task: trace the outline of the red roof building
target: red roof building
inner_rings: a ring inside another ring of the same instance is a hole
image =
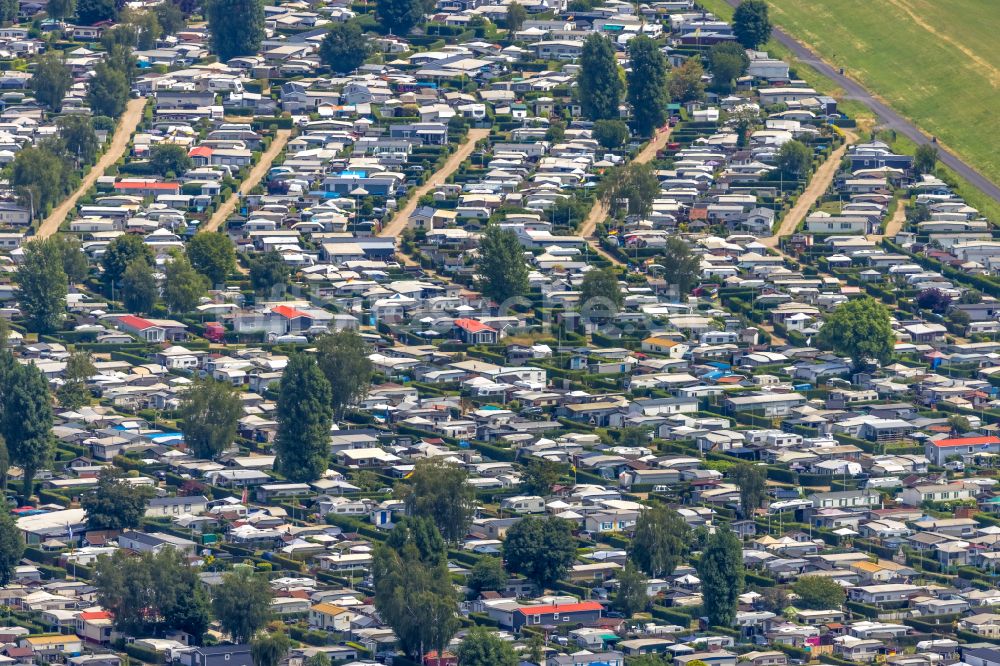
[[[496,344],[499,336],[497,330],[475,319],[462,318],[454,320],[454,325],[458,330],[458,334],[461,339],[468,344]]]

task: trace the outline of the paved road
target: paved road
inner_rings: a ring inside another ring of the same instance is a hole
[[[119,120],[110,145],[87,174],[73,193],[57,206],[39,226],[36,237],[44,239],[57,232],[69,213],[75,209],[77,201],[93,187],[99,177],[103,176],[107,168],[114,164],[124,153],[131,137],[142,118],[146,102],[145,98],[129,99],[125,112]]]
[[[882,126],[892,129],[919,144],[929,143],[929,138],[915,124],[876,98],[858,82],[840,73],[839,69],[833,67],[825,62],[814,52],[781,29],[775,28],[772,36],[790,50],[798,59],[812,67],[843,89],[845,98],[860,101],[869,107],[880,118]],[[943,147],[939,146],[939,161],[950,168],[1000,204],[1000,187],[957,156]],[[725,0],[735,8],[741,0]]]
[[[844,143],[831,153],[812,175],[808,184],[794,205],[783,219],[779,227],[772,236],[761,238],[760,242],[769,247],[777,247],[782,237],[793,234],[816,201],[827,191],[839,168],[843,157],[849,145],[855,143],[858,139],[857,134],[849,130],[844,130],[845,138]]]
[[[233,193],[212,216],[208,222],[200,227],[199,231],[216,231],[223,222],[232,214],[241,198],[247,196],[250,192],[263,178],[268,172],[273,162],[286,145],[291,135],[290,129],[277,130],[275,137],[267,149],[240,185],[237,193]]]
[[[389,223],[377,235],[381,237],[392,237],[397,238],[405,228],[410,217],[418,205],[421,197],[445,182],[450,175],[470,156],[476,146],[477,142],[489,136],[490,130],[486,128],[473,128],[468,131],[465,141],[448,158],[442,167],[435,172],[424,183],[409,194],[407,202],[403,208],[398,210]]]

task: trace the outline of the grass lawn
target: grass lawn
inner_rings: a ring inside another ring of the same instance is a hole
[[[994,182],[1000,183],[1000,152],[997,148],[997,110],[1000,106],[1000,44],[995,35],[1000,22],[1000,2],[993,0],[841,0],[822,2],[815,0],[769,0],[772,20],[835,66],[843,67],[847,73],[957,153]],[[775,56],[786,60],[801,78],[820,91],[840,99],[842,92],[834,82],[792,57],[790,53],[773,40],[765,48]],[[1000,205],[946,168],[941,174],[956,185],[959,194],[995,223],[1000,225]],[[841,110],[858,120],[861,131],[870,130],[874,117],[869,109],[856,101],[841,102]],[[697,0],[698,4],[728,21],[734,11],[722,0]],[[894,147],[902,152],[913,152],[913,144],[901,137]]]
[[[996,33],[1000,20],[1000,3],[993,0],[848,0],[821,3],[814,0],[769,0],[773,20],[836,66],[858,80],[928,132],[963,156],[995,182],[1000,182],[1000,153],[996,144],[997,110],[1000,105],[1000,46]]]

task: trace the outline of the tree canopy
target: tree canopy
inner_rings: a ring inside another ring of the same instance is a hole
[[[209,288],[209,283],[207,278],[195,270],[186,256],[176,249],[166,265],[164,271],[163,297],[169,311],[177,313],[186,313],[194,311]]]
[[[688,102],[701,100],[704,96],[705,90],[705,85],[702,79],[704,70],[700,57],[692,56],[685,60],[680,66],[673,69],[669,77],[668,89],[671,97],[674,102],[683,104]]]
[[[208,377],[195,382],[193,386],[184,392],[178,414],[185,443],[196,457],[203,458],[211,458],[220,453],[233,443],[237,433],[238,421],[243,415],[242,402],[235,388],[227,382],[221,382]]]
[[[620,120],[602,119],[595,122],[592,129],[592,136],[601,146],[609,150],[614,150],[620,148],[626,144],[630,137],[630,133],[627,124]]]
[[[234,643],[245,644],[269,621],[272,615],[272,608],[271,604],[273,593],[266,575],[254,572],[249,566],[242,565],[224,574],[220,585],[216,586],[212,600],[212,609],[224,632],[230,635]]]
[[[346,74],[360,67],[371,53],[371,45],[359,23],[355,19],[333,25],[320,44],[319,53],[321,61],[337,73]]]
[[[624,304],[624,298],[618,279],[617,273],[611,268],[587,270],[582,281],[579,303],[583,312],[594,314],[612,315],[620,311]]]
[[[658,578],[669,576],[688,553],[690,546],[690,528],[686,521],[675,511],[663,504],[657,503],[643,510],[638,516],[629,550],[629,558],[647,575]]]
[[[30,331],[41,333],[51,333],[59,328],[65,314],[66,298],[68,290],[66,274],[63,267],[63,254],[58,241],[37,239],[23,245],[24,255],[15,275],[16,290],[15,296],[24,314],[27,327]]]
[[[619,70],[613,45],[609,39],[598,33],[591,33],[583,43],[577,78],[577,93],[583,115],[591,120],[612,119],[620,118],[619,106],[625,91],[625,85]]]
[[[929,143],[925,143],[918,146],[914,154],[913,169],[920,174],[925,174],[934,173],[938,157],[938,151],[937,147]]]
[[[627,76],[627,98],[632,110],[633,125],[638,135],[649,136],[659,127],[663,125],[668,116],[669,95],[667,85],[669,65],[658,43],[643,34],[628,41],[628,51],[630,66]]]
[[[152,311],[158,297],[158,288],[152,267],[144,258],[140,257],[129,263],[122,277],[121,284],[121,294],[124,305],[130,311],[140,313],[148,313]]]
[[[767,2],[763,0],[743,0],[736,9],[733,16],[733,31],[739,43],[746,48],[755,50],[769,40],[772,29]]]
[[[425,458],[417,461],[413,471],[408,480],[408,486],[404,489],[407,513],[412,516],[428,518],[432,520],[444,538],[450,542],[456,543],[465,536],[475,513],[476,502],[474,489],[468,482],[468,474],[462,467],[440,458]]]
[[[102,471],[97,485],[93,492],[85,494],[81,497],[81,506],[86,510],[88,530],[110,530],[119,531],[138,528],[144,516],[147,503],[155,494],[154,488],[147,486],[129,484],[114,467]]]
[[[54,440],[51,432],[54,420],[47,379],[35,365],[17,363],[9,349],[5,349],[0,352],[0,432],[5,443],[10,462],[21,467],[23,471],[23,496],[27,499],[32,495],[34,475],[50,461],[54,448]]]
[[[89,403],[91,397],[85,382],[97,372],[87,351],[78,348],[67,358],[66,367],[63,378],[64,382],[57,390],[56,394],[60,404],[64,409],[75,410]]]
[[[645,216],[651,211],[653,201],[660,192],[660,183],[653,166],[647,163],[632,162],[626,165],[614,167],[607,172],[601,180],[597,189],[597,195],[608,207],[611,214],[616,217],[622,214]]]
[[[260,294],[268,292],[278,285],[283,285],[289,276],[290,272],[289,266],[279,252],[272,250],[251,257],[249,269],[251,287]]]
[[[479,558],[473,566],[465,584],[476,594],[486,591],[504,591],[509,577],[504,568],[503,563],[499,558],[486,555]]]
[[[223,63],[234,57],[256,55],[265,36],[265,20],[262,0],[205,0],[205,14],[208,24],[212,50]]]
[[[11,582],[16,568],[19,564],[25,549],[25,541],[22,531],[17,528],[15,519],[5,501],[0,500],[0,586],[5,586]]]
[[[784,143],[778,151],[777,160],[777,165],[779,169],[787,175],[797,178],[801,178],[805,176],[808,171],[812,161],[813,152],[808,146],[797,140],[791,140]]]
[[[541,518],[533,516],[528,516],[515,523],[506,533],[502,548],[504,559],[510,572],[522,574],[541,587],[550,587],[561,580],[575,559],[576,553],[576,546],[569,521],[555,517]]]
[[[833,579],[823,576],[815,576],[805,575],[798,578],[792,586],[793,591],[800,598],[794,603],[797,608],[818,610],[839,610],[844,602],[846,597],[845,589]]]
[[[51,49],[37,59],[32,77],[29,83],[30,87],[34,90],[36,99],[57,113],[61,110],[63,100],[67,91],[72,84],[72,76],[60,51]]]
[[[321,337],[316,343],[318,365],[331,386],[331,405],[337,415],[342,416],[345,408],[362,400],[370,387],[374,370],[372,362],[368,357],[370,350],[368,343],[354,329],[344,329]]]
[[[749,463],[743,462],[735,465],[729,470],[728,474],[733,483],[739,487],[740,493],[740,511],[744,518],[751,518],[755,509],[759,508],[767,497],[766,478],[766,467]]]
[[[291,356],[281,378],[279,395],[276,410],[278,428],[274,446],[276,454],[275,469],[291,481],[299,482],[317,480],[328,470],[329,440],[333,414],[331,387],[311,354],[299,353]]]
[[[149,160],[150,166],[154,172],[162,176],[170,174],[180,176],[193,167],[193,160],[189,157],[187,148],[181,145],[172,143],[157,143],[150,149]],[[206,233],[197,235],[189,241],[188,248],[200,236],[217,236],[221,234],[212,234]]]
[[[669,237],[662,254],[662,258],[658,257],[656,262],[663,266],[663,276],[668,286],[676,290],[678,297],[685,298],[700,280],[701,274],[701,261],[698,255],[694,254],[687,242],[680,238]]]
[[[617,575],[618,589],[613,601],[613,605],[617,610],[621,611],[626,618],[630,618],[637,612],[645,611],[650,604],[650,600],[647,592],[648,580],[630,558],[626,563],[621,572]]]
[[[698,575],[701,579],[705,613],[708,617],[710,626],[731,626],[735,620],[739,596],[742,592],[744,577],[741,542],[733,531],[725,527],[717,526],[714,533],[709,536],[706,546],[697,564]]]
[[[467,633],[459,647],[457,653],[461,666],[518,666],[520,661],[510,642],[502,639],[493,631],[483,626],[474,626]]]
[[[733,88],[733,82],[747,71],[750,61],[745,49],[739,44],[727,41],[716,44],[708,51],[708,64],[713,77],[713,87],[720,92],[730,92]]]
[[[423,0],[376,0],[376,15],[385,29],[399,35],[406,35],[415,26],[423,20],[425,8]]]
[[[152,249],[138,236],[130,234],[124,234],[114,238],[108,245],[101,258],[104,280],[110,284],[116,284],[122,279],[129,264],[136,259],[143,259],[146,263],[151,265],[155,260]]]
[[[849,357],[857,368],[864,367],[870,359],[881,363],[890,359],[893,353],[895,344],[895,335],[891,323],[891,315],[887,307],[880,302],[870,297],[850,300],[836,307],[826,318],[817,338],[818,345]]]
[[[522,296],[528,292],[528,267],[524,259],[524,250],[515,233],[509,230],[504,230],[495,225],[489,225],[480,239],[479,252],[479,273],[478,284],[483,293],[498,303],[502,303],[510,298]]]
[[[224,284],[227,276],[236,269],[236,257],[234,245],[229,236],[223,233],[203,232],[195,235],[188,242],[186,246],[186,252],[192,266],[209,280],[212,287]]]
[[[101,61],[95,67],[93,77],[88,81],[87,96],[87,101],[93,113],[110,117],[117,118],[123,114],[126,108],[130,89],[128,69],[116,67],[109,61]]]

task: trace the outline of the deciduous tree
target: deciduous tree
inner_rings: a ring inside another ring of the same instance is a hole
[[[765,0],[743,0],[734,12],[733,21],[733,31],[739,43],[747,49],[755,49],[764,44],[770,39],[772,24],[769,18],[768,6]]]
[[[730,92],[733,88],[733,82],[745,73],[750,63],[749,57],[742,46],[733,42],[720,42],[710,49],[708,55],[708,64],[713,77],[713,87],[721,92]]]
[[[18,151],[11,166],[10,184],[14,187],[23,203],[31,206],[33,215],[43,213],[48,206],[55,203],[63,194],[63,179],[64,163],[59,157],[43,147],[26,147]]]
[[[588,270],[585,274],[581,285],[580,302],[581,308],[594,312],[604,312],[612,315],[618,312],[624,306],[624,299],[618,279],[617,273],[610,268]]]
[[[870,297],[848,301],[836,307],[826,318],[817,339],[818,346],[850,357],[857,368],[862,368],[871,360],[884,363],[892,356],[895,344],[895,336],[891,323],[891,316],[887,307]]]
[[[925,174],[934,173],[936,166],[938,155],[938,151],[935,145],[927,143],[919,145],[914,153],[913,169],[919,174]]]
[[[15,569],[20,563],[25,547],[25,542],[22,531],[18,528],[9,508],[4,501],[0,500],[0,586],[5,586],[11,582]]]
[[[60,136],[65,143],[66,149],[71,155],[75,156],[79,164],[88,164],[94,161],[100,148],[100,144],[90,118],[84,115],[67,115],[59,118],[57,122],[59,128]]]
[[[227,277],[236,267],[236,258],[234,246],[232,241],[226,234],[203,232],[195,235],[188,243],[186,247],[187,255],[193,267],[208,278],[212,286],[223,285]]]
[[[34,91],[36,99],[57,113],[61,110],[63,100],[67,91],[72,84],[72,75],[61,54],[58,50],[51,50],[42,55],[36,62],[34,72],[29,84]]]
[[[320,44],[319,53],[321,61],[337,73],[346,74],[360,67],[371,53],[371,45],[359,23],[354,20],[333,25]]]
[[[243,415],[242,403],[236,390],[232,385],[209,378],[198,381],[183,394],[178,416],[182,422],[181,429],[186,444],[194,455],[200,458],[211,458],[220,453],[233,443],[236,436],[239,418]]]
[[[509,572],[522,574],[534,582],[540,587],[550,587],[563,578],[566,572],[575,559],[576,551],[575,542],[569,521],[557,517],[541,518],[529,516],[517,522],[507,531],[503,544],[503,555]]]
[[[669,576],[688,553],[690,546],[690,528],[684,519],[675,511],[663,504],[657,503],[643,510],[638,516],[629,550],[629,558],[647,575],[658,578]]]
[[[384,28],[395,34],[406,35],[412,28],[423,20],[425,8],[424,3],[420,0],[376,0],[376,15]]]
[[[635,613],[646,610],[650,602],[647,592],[648,581],[644,576],[630,559],[617,577],[618,589],[613,602],[614,607],[623,613],[626,618],[631,618]]]
[[[787,175],[797,178],[803,178],[808,171],[812,161],[813,151],[807,146],[801,142],[796,140],[791,140],[784,143],[778,151],[777,160],[777,165],[779,169]]]
[[[372,362],[368,357],[370,350],[368,343],[353,329],[345,329],[321,337],[316,344],[318,365],[331,385],[332,393],[331,405],[338,416],[342,417],[345,408],[362,400],[370,387],[374,369]]]
[[[152,265],[155,259],[152,249],[146,245],[141,237],[129,234],[124,234],[112,239],[101,258],[104,279],[110,285],[115,285],[121,281],[129,264],[138,259],[145,261],[148,265]]]
[[[24,245],[24,256],[17,268],[15,279],[16,287],[15,296],[25,316],[26,323],[29,330],[40,333],[49,333],[58,329],[65,315],[67,288],[67,278],[63,268],[63,258],[60,247],[54,242],[47,240],[35,240]]]
[[[266,576],[256,573],[248,566],[240,566],[223,575],[221,584],[215,588],[212,600],[212,608],[223,629],[232,639],[234,643],[245,644],[269,621],[272,615],[271,601],[273,593]]]
[[[251,654],[254,666],[277,666],[284,659],[291,647],[291,641],[287,634],[281,631],[263,633],[254,638],[251,643]]]
[[[265,35],[265,20],[262,0],[206,0],[205,13],[208,23],[212,50],[223,63],[234,57],[254,55],[258,52]]]
[[[103,21],[114,20],[117,12],[115,0],[77,0],[76,4],[77,22],[82,25],[93,25]]]
[[[564,464],[555,461],[532,457],[526,462],[521,481],[521,489],[526,493],[544,496],[549,494],[552,488],[567,471]]]
[[[510,642],[502,639],[493,631],[483,626],[475,626],[468,631],[459,647],[457,653],[461,666],[518,666],[519,659]]]
[[[844,602],[846,597],[845,589],[833,579],[824,576],[806,575],[798,578],[792,586],[793,591],[800,599],[794,603],[798,608],[818,610],[839,610]]]
[[[288,479],[295,482],[312,481],[321,477],[328,468],[330,434],[333,413],[331,387],[312,355],[301,353],[291,356],[282,375],[276,411],[278,426],[274,447],[277,455],[274,467]]]
[[[251,285],[256,292],[261,293],[268,292],[277,285],[281,285],[287,280],[290,273],[289,267],[279,252],[272,250],[251,258],[249,268]]]
[[[85,494],[81,497],[81,506],[87,511],[87,527],[92,530],[108,530],[119,531],[138,528],[143,518],[148,500],[155,494],[153,487],[132,484],[125,480],[115,468],[109,468],[101,472],[98,484],[93,492]]]
[[[509,32],[512,39],[514,32],[520,31],[527,17],[527,12],[523,5],[517,2],[512,2],[507,8],[505,26]]]
[[[669,95],[674,102],[683,104],[688,102],[700,100],[704,97],[705,85],[703,81],[704,69],[699,56],[691,56],[679,66],[673,69],[669,78]]]
[[[455,543],[464,537],[475,513],[476,506],[474,489],[468,482],[468,474],[462,467],[439,458],[426,458],[417,461],[410,477],[408,486],[404,489],[407,515],[430,518],[447,541]]]
[[[164,275],[163,298],[170,312],[185,313],[194,311],[209,287],[208,279],[203,275],[195,270],[186,256],[179,251],[174,251],[172,258],[165,266]]]
[[[130,89],[129,85],[128,74],[120,68],[116,68],[106,61],[101,61],[95,67],[93,76],[88,83],[87,100],[92,112],[97,115],[102,115],[117,118],[124,113],[127,103]]]
[[[622,147],[629,140],[630,134],[627,124],[620,120],[602,119],[595,122],[592,129],[592,137],[603,147],[609,150],[614,150]]]
[[[652,165],[632,162],[627,165],[615,167],[609,170],[601,180],[597,189],[597,195],[609,208],[610,213],[615,217],[622,214],[644,216],[652,210],[652,204],[655,198],[660,192],[659,180]]]
[[[128,310],[139,313],[148,313],[152,311],[158,296],[158,288],[152,267],[141,257],[129,263],[122,277],[121,283],[123,303]]]
[[[60,404],[64,409],[75,410],[89,403],[91,396],[86,386],[86,381],[95,374],[96,370],[87,351],[78,348],[68,358],[63,378],[64,382],[57,390],[56,394]]]
[[[524,250],[514,232],[509,230],[503,230],[495,225],[489,225],[481,237],[479,248],[479,274],[478,285],[484,294],[500,304],[511,298],[523,296],[528,290],[528,268],[524,258]]]
[[[465,584],[476,594],[486,591],[504,591],[509,578],[499,557],[483,556],[474,565]]]
[[[694,285],[699,282],[701,274],[701,259],[692,252],[686,241],[676,237],[672,237],[667,240],[661,259],[656,260],[663,266],[663,276],[668,286],[676,288],[679,297],[687,297]]]
[[[0,430],[9,455],[10,462],[21,467],[23,471],[23,494],[26,500],[31,495],[35,473],[49,462],[55,445],[52,437],[53,415],[47,380],[35,365],[17,363],[9,350],[4,350],[0,359]]]
[[[743,462],[736,464],[729,470],[728,474],[733,483],[739,487],[740,493],[740,511],[744,518],[751,518],[755,509],[759,508],[767,497],[766,478],[766,467]]]
[[[193,163],[185,147],[175,143],[158,143],[151,148],[149,160],[150,166],[155,172],[162,176],[173,173],[177,176],[183,175],[187,171],[192,168]],[[198,236],[221,236],[221,234],[214,234],[206,233],[193,237],[189,243],[194,243]]]

